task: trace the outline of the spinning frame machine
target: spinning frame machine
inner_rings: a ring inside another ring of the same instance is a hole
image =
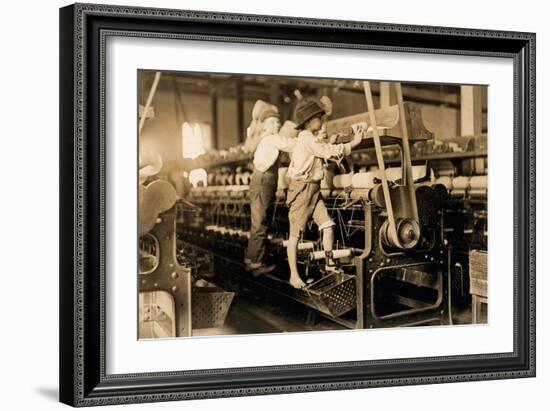
[[[340,141],[349,140],[351,125],[361,122],[367,125],[359,150],[375,149],[377,170],[368,170],[360,161],[346,160],[347,164],[331,164],[322,186],[323,196],[335,223],[335,249],[330,252],[323,252],[319,234],[310,226],[298,245],[302,277],[308,283],[304,289],[294,289],[288,283],[288,267],[285,248],[288,229],[288,210],[284,202],[288,182],[285,177],[286,168],[281,168],[278,189],[272,215],[267,255],[279,265],[274,273],[255,278],[244,272],[242,264],[249,234],[250,214],[248,195],[249,172],[243,172],[243,162],[226,162],[218,171],[210,170],[208,187],[194,187],[186,199],[177,201],[174,207],[159,216],[152,234],[167,228],[161,235],[167,242],[171,261],[160,264],[151,273],[164,280],[162,289],[173,296],[176,309],[176,335],[190,335],[192,279],[213,278],[226,288],[239,288],[238,284],[247,283],[287,297],[299,302],[333,321],[350,328],[370,328],[452,323],[451,306],[452,294],[464,299],[467,279],[467,254],[471,244],[486,248],[486,160],[476,155],[470,168],[461,166],[468,176],[456,176],[457,170],[434,177],[427,165],[412,166],[411,150],[413,144],[431,141],[432,135],[423,125],[420,109],[412,103],[403,103],[400,83],[395,83],[397,105],[375,110],[369,82],[363,82],[368,112],[327,122],[327,134],[339,134]],[[385,150],[399,148],[401,167],[386,167]],[[338,270],[328,273],[324,269],[327,258],[337,261]],[[179,274],[174,275],[174,266],[186,267],[183,289]],[[159,281],[154,287],[141,285],[141,291],[158,289]],[[458,277],[462,292],[453,294]],[[360,172],[343,172],[347,168],[360,168]],[[446,154],[435,157],[445,163]],[[465,242],[464,235],[474,237]]]

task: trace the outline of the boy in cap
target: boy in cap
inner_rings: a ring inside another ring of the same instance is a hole
[[[255,151],[253,163],[254,171],[251,177],[249,193],[250,201],[251,223],[250,236],[245,257],[246,268],[256,276],[272,272],[276,265],[266,265],[265,260],[265,255],[267,235],[267,216],[269,208],[273,203],[277,188],[279,161],[280,152],[291,152],[297,139],[280,135],[279,132],[281,125],[279,113],[273,109],[268,109],[259,116],[262,123],[262,132],[261,139]]]
[[[297,264],[297,248],[299,239],[309,220],[312,216],[322,234],[323,250],[328,251],[332,250],[334,238],[333,228],[335,224],[329,215],[320,193],[320,183],[324,176],[324,167],[323,160],[338,159],[350,154],[351,150],[362,141],[362,129],[360,125],[353,125],[354,137],[351,142],[344,144],[332,144],[327,142],[323,119],[325,111],[315,100],[301,100],[295,110],[296,128],[300,130],[288,170],[288,175],[291,179],[287,197],[287,204],[289,208],[289,216],[290,234],[287,246],[287,254],[290,271],[289,283],[296,288],[302,288],[306,285],[299,276]],[[328,264],[327,270],[333,268]]]

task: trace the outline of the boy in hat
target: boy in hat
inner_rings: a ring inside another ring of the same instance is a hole
[[[324,169],[323,160],[338,159],[350,154],[351,150],[362,141],[362,128],[359,124],[352,126],[354,137],[351,142],[344,144],[332,144],[327,142],[323,119],[326,111],[314,100],[301,100],[295,110],[296,128],[300,130],[292,156],[288,172],[291,182],[288,190],[287,201],[289,212],[290,235],[287,247],[287,254],[290,271],[289,283],[296,288],[302,288],[306,285],[299,276],[297,264],[297,248],[299,239],[309,219],[313,218],[322,234],[323,250],[328,251],[332,250],[334,238],[333,228],[335,224],[329,215],[320,193],[320,183],[324,176]],[[331,265],[327,265],[327,270],[332,269]]]
[[[250,236],[245,257],[245,266],[256,276],[268,273],[274,270],[275,265],[266,265],[265,260],[265,255],[267,235],[267,216],[269,208],[273,203],[277,188],[279,161],[279,152],[291,152],[297,139],[280,135],[279,132],[281,125],[279,113],[271,109],[267,109],[260,116],[262,127],[261,139],[255,151],[253,163],[254,171],[251,177],[249,193],[250,199],[251,223]]]

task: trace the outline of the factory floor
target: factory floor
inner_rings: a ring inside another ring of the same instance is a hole
[[[193,336],[233,335],[245,334],[292,332],[342,330],[346,328],[320,315],[314,311],[290,299],[280,296],[269,295],[257,290],[245,289],[236,294],[223,327],[200,329],[193,330]],[[470,324],[472,319],[471,306],[468,305],[462,308],[453,306],[453,324]]]
[[[313,318],[308,318],[310,310],[306,307],[287,298],[276,296],[265,297],[264,293],[256,293],[252,290],[244,289],[235,296],[223,327],[193,330],[193,336],[226,335],[269,333],[314,331],[341,330],[346,328],[316,314]]]

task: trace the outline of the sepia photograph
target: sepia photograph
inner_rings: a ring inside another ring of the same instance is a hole
[[[487,86],[475,84],[443,84],[369,80],[268,76],[264,75],[138,70],[139,189],[139,339],[422,326],[446,326],[488,323],[487,245],[488,241]]]

